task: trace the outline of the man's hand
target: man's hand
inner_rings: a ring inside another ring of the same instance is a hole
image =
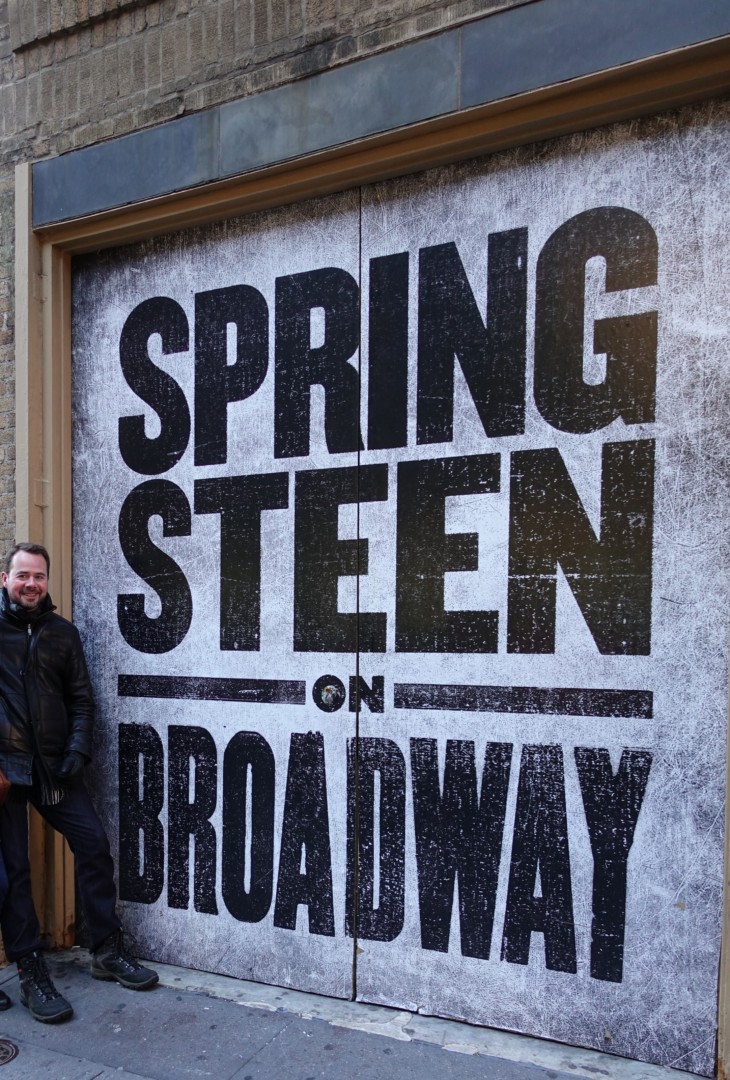
[[[66,754],[56,772],[58,778],[66,780],[70,779],[78,775],[86,765],[87,761],[86,757],[82,754],[76,751],[71,751]]]

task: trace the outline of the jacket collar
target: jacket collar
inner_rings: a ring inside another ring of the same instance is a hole
[[[55,609],[50,596],[46,595],[39,608],[33,611],[29,611],[11,602],[6,589],[3,585],[0,597],[0,615],[8,621],[20,627],[32,626],[41,621]]]

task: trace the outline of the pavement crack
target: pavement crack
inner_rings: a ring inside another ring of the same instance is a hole
[[[242,1061],[241,1068],[228,1079],[230,1080],[236,1080],[242,1070],[247,1068],[253,1062],[265,1051],[275,1044],[291,1027],[295,1025],[299,1017],[293,1016],[290,1020],[286,1021],[270,1038],[256,1048],[256,1049],[249,1057]]]

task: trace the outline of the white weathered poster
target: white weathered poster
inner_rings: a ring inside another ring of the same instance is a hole
[[[727,696],[727,532],[728,313],[727,107],[707,108],[574,137],[79,259],[74,270],[74,616],[86,641],[99,708],[95,785],[116,853],[124,919],[150,957],[232,975],[468,1019],[710,1074],[713,1067],[720,934]]]

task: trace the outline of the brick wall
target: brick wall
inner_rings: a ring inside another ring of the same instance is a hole
[[[0,0],[7,66],[0,81],[0,114],[4,118],[3,157],[17,146],[32,147],[33,156],[55,154],[278,85],[393,46],[499,8],[514,6],[522,0],[466,0],[452,4],[422,0],[95,0],[4,0]]]
[[[454,4],[437,0],[0,0],[0,552],[14,540],[14,430],[13,239],[14,168],[17,163],[55,155],[257,92],[371,54],[525,0],[463,0]]]
[[[0,549],[5,550],[14,537],[14,382],[13,291],[14,249],[13,240],[14,218],[14,180],[11,161],[6,163],[3,155],[0,159]],[[10,94],[2,94],[6,86],[11,89],[14,68],[9,39],[7,0],[0,0],[0,105],[0,143],[4,146],[7,132],[13,132],[14,122]]]

